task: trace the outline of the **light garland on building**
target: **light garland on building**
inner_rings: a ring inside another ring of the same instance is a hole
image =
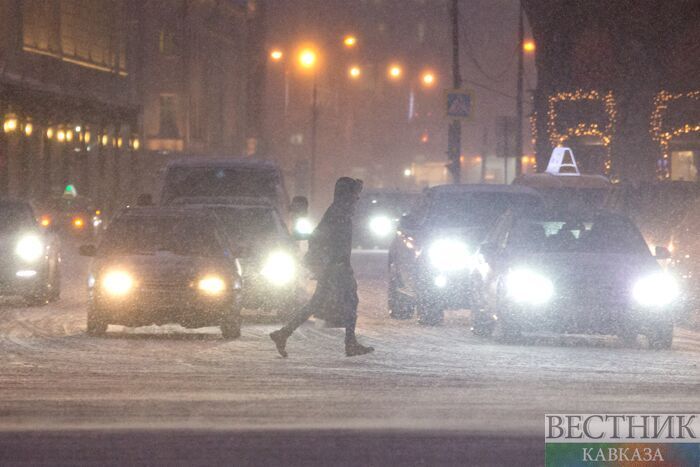
[[[573,92],[559,92],[548,97],[548,104],[547,127],[550,145],[554,147],[561,145],[572,137],[593,136],[601,140],[606,149],[605,171],[608,175],[611,168],[611,146],[617,114],[617,108],[613,93],[610,91],[603,95],[596,90],[586,91],[579,89]],[[557,123],[558,115],[556,111],[556,104],[560,102],[573,102],[582,100],[599,101],[603,104],[607,121],[603,129],[596,123],[579,122],[575,127],[568,128],[562,132],[557,131]]]
[[[687,123],[675,128],[664,128],[664,117],[668,107],[668,103],[680,99],[692,99],[700,102],[700,90],[684,93],[680,93],[674,94],[667,91],[661,91],[654,97],[654,109],[651,116],[650,123],[650,132],[653,140],[659,143],[660,149],[660,156],[657,162],[657,177],[661,179],[667,179],[671,176],[669,164],[669,148],[671,140],[676,137],[684,134],[693,133],[700,133],[700,122],[692,123]]]

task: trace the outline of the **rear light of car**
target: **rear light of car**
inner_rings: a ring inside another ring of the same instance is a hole
[[[51,220],[50,216],[46,215],[42,216],[41,215],[40,222],[41,226],[44,227],[49,227],[51,224]]]

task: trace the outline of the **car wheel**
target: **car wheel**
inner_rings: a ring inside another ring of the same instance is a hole
[[[652,349],[658,350],[671,348],[673,340],[673,334],[674,328],[672,323],[665,323],[658,326],[646,335]]]
[[[102,317],[100,313],[93,309],[89,307],[87,315],[87,334],[93,336],[101,336],[105,334],[107,330],[108,326],[108,322]]]
[[[390,313],[389,316],[393,319],[404,320],[409,319],[413,316],[415,307],[410,298],[399,292],[397,289],[396,283],[397,279],[393,278],[389,281],[388,296],[388,305]]]
[[[517,342],[521,337],[521,331],[520,327],[513,323],[508,322],[508,320],[502,318],[495,321],[493,327],[492,336],[496,342],[504,344],[511,344]]]
[[[422,325],[431,326],[435,326],[441,324],[444,320],[444,310],[435,304],[429,303],[422,303],[417,306],[418,323]]]
[[[45,306],[50,300],[50,284],[48,280],[43,284],[36,290],[32,293],[24,296],[25,303],[29,306]]]
[[[221,333],[223,338],[227,340],[239,338],[241,334],[241,317],[240,310],[233,310],[226,314],[222,319],[220,326]]]

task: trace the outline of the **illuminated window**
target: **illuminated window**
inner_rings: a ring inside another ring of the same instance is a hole
[[[697,169],[693,151],[671,151],[671,179],[676,180],[697,181]]]
[[[179,139],[179,132],[177,122],[176,99],[174,95],[164,94],[160,96],[160,122],[159,135],[161,138],[172,139]]]

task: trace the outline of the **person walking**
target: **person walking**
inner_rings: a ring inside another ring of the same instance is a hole
[[[352,244],[352,216],[363,185],[361,180],[341,176],[336,182],[333,202],[314,231],[309,241],[309,249],[304,259],[307,266],[318,282],[314,294],[308,303],[297,311],[289,323],[280,329],[269,334],[281,357],[287,357],[286,344],[292,333],[315,313],[332,307],[343,317],[345,328],[345,350],[348,357],[362,355],[372,352],[374,348],[361,345],[357,340],[355,333],[358,303],[357,286],[350,260]]]

